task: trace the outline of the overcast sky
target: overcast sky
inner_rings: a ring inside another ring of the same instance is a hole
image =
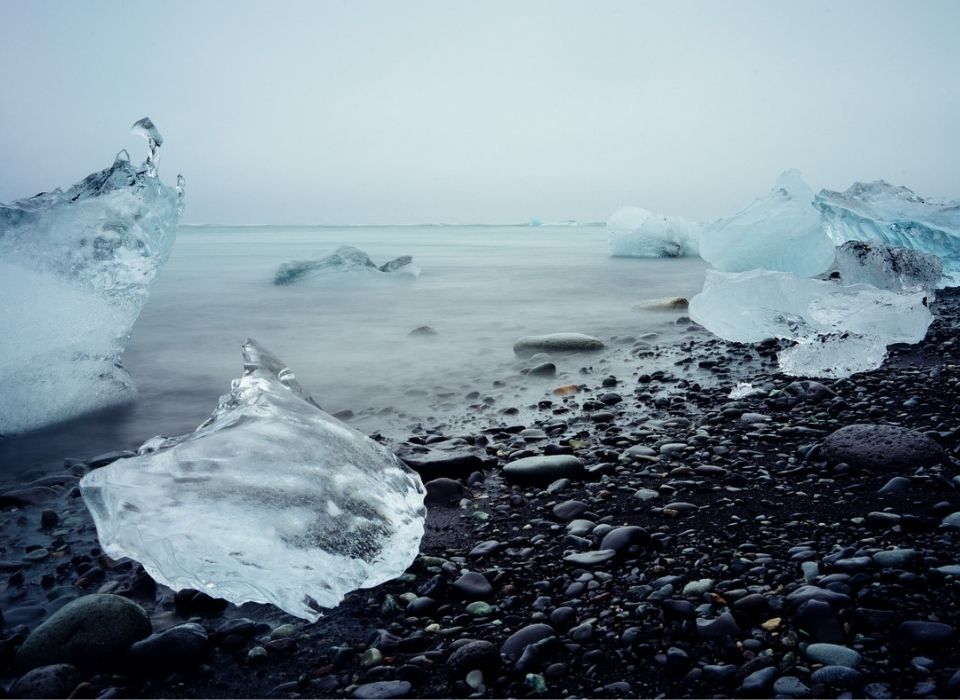
[[[813,188],[843,189],[856,180],[888,179],[926,196],[960,197],[960,1],[940,2],[739,2],[389,1],[177,2],[0,0],[0,202],[69,184],[109,164],[120,147],[141,159],[146,147],[128,132],[134,120],[149,114],[164,136],[160,175],[171,183],[179,172],[187,179],[187,223],[495,222],[566,219],[603,220],[623,204],[702,220],[728,214],[767,191],[782,169],[798,167]]]

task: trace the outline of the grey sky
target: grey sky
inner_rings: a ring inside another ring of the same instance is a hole
[[[145,147],[127,129],[140,116],[149,115],[165,137],[160,174],[169,182],[182,172],[189,188],[185,221],[242,223],[489,222],[566,219],[603,220],[624,203],[700,220],[730,213],[769,188],[780,170],[798,167],[813,187],[845,188],[855,180],[886,179],[926,195],[960,198],[960,2],[577,2],[373,1],[175,2],[0,0],[0,202],[65,185],[109,163],[121,147],[140,159]]]

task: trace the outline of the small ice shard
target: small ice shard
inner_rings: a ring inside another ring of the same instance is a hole
[[[815,197],[815,207],[820,210],[825,233],[838,245],[853,240],[870,241],[888,245],[913,249],[940,257],[944,263],[945,275],[940,286],[960,284],[960,201],[934,201],[920,197],[905,187],[896,187],[882,181],[868,183],[855,183],[843,193],[823,190]]]
[[[148,140],[148,156],[145,164],[148,168],[149,174],[155,176],[158,165],[159,155],[159,150],[163,143],[163,139],[150,118],[144,117],[136,122],[131,129],[131,133],[142,136]]]
[[[848,241],[837,248],[836,267],[844,284],[866,283],[881,289],[893,291],[925,291],[932,294],[937,288],[943,275],[943,262],[936,256],[909,248],[895,247],[864,241]]]
[[[324,412],[301,388],[290,369],[252,340],[243,345],[244,374],[222,398],[212,416],[192,433],[174,438],[149,440],[135,457],[122,459],[86,475],[79,483],[82,495],[93,516],[103,550],[112,558],[129,557],[139,562],[155,580],[175,590],[193,588],[235,603],[254,602],[271,603],[291,614],[312,621],[354,589],[371,587],[401,575],[416,557],[425,526],[424,487],[419,477],[379,444]]]
[[[753,387],[752,383],[746,382],[738,382],[731,390],[728,395],[728,398],[735,400],[766,393],[763,389]]]
[[[290,285],[307,279],[320,277],[332,273],[380,272],[415,277],[419,275],[419,270],[411,265],[413,256],[401,256],[378,267],[365,252],[353,246],[343,245],[336,249],[332,254],[318,260],[304,261],[293,261],[281,264],[275,275],[273,283],[279,286]]]
[[[635,207],[623,207],[612,215],[606,224],[611,255],[615,257],[672,257],[695,256],[699,254],[699,225],[677,216],[667,216],[654,214],[644,209]]]
[[[794,376],[825,377],[848,376],[853,371],[864,371],[878,367],[884,358],[887,345],[894,343],[917,343],[924,337],[932,318],[923,293],[895,293],[864,284],[843,286],[833,281],[815,280],[789,273],[761,270],[734,274],[708,269],[703,290],[690,301],[689,317],[725,340],[750,343],[773,337],[797,341],[797,345],[782,352],[779,357],[781,370]]]
[[[147,163],[134,167],[126,151],[119,152],[110,168],[92,174],[66,191],[56,190],[0,206],[0,387],[0,435],[18,433],[131,399],[134,393],[132,379],[119,363],[132,328],[148,296],[150,284],[172,249],[183,205],[182,189],[164,185],[148,162],[156,160],[159,139],[153,138]]]
[[[759,268],[776,271],[790,272],[806,277],[822,273],[830,267],[834,259],[834,245],[821,228],[820,217],[812,205],[814,194],[795,169],[783,173],[770,193],[730,217],[718,220],[704,226],[700,238],[700,255],[720,271],[740,272]]]

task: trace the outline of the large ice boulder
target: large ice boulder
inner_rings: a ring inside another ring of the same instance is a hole
[[[301,261],[293,261],[281,264],[274,276],[274,284],[280,286],[289,285],[311,279],[317,279],[333,273],[383,273],[413,277],[418,277],[420,270],[412,265],[413,256],[402,256],[389,261],[378,267],[365,252],[353,246],[342,245],[331,254],[317,260]]]
[[[634,207],[623,207],[611,216],[606,225],[608,232],[608,241],[611,253],[614,257],[672,257],[695,256],[699,255],[699,225],[677,216],[666,216],[652,213],[645,209]]]
[[[148,139],[149,155],[143,164],[133,165],[123,150],[109,168],[92,174],[64,192],[59,189],[0,206],[0,434],[13,434],[56,422],[133,398],[133,381],[119,363],[132,328],[148,296],[150,284],[171,252],[182,209],[183,181],[178,177],[178,187],[166,186],[157,175],[157,162],[162,139],[148,118],[135,123],[134,130]]]
[[[925,291],[932,294],[940,284],[943,274],[943,263],[937,256],[912,249],[862,241],[848,241],[836,249],[836,267],[844,284],[866,283],[881,289],[896,291]]]
[[[906,187],[896,187],[882,181],[867,183],[855,183],[844,192],[823,190],[815,197],[815,206],[821,212],[824,231],[838,245],[851,240],[869,241],[917,250],[937,256],[943,260],[945,273],[941,286],[960,284],[960,203],[953,201],[936,201],[920,197]]]
[[[834,245],[821,228],[819,215],[812,205],[814,194],[795,169],[783,172],[770,193],[730,217],[717,220],[704,226],[700,236],[700,256],[720,271],[740,272],[759,268],[776,271],[791,272],[806,277],[825,272],[834,261]]]
[[[689,314],[692,319],[726,340],[749,343],[773,337],[796,341],[796,345],[781,352],[779,359],[781,371],[796,376],[821,377],[841,377],[879,367],[886,354],[886,346],[893,343],[917,343],[924,337],[932,318],[923,292],[897,293],[862,284],[844,286],[835,281],[810,279],[791,273],[762,270],[734,273],[708,270],[702,291],[690,301]]]
[[[222,398],[214,414],[193,433],[170,439],[155,438],[142,445],[137,456],[119,460],[88,474],[79,482],[82,495],[93,516],[102,548],[110,556],[135,558],[155,580],[176,590],[192,588],[238,604],[250,601],[273,604],[298,617],[315,621],[323,609],[335,606],[352,590],[374,586],[401,575],[417,555],[425,521],[425,490],[419,477],[379,444],[324,412],[301,388],[290,369],[252,340],[243,346],[244,374]]]

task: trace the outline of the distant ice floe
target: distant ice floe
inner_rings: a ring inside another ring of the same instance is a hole
[[[834,244],[822,229],[819,215],[812,205],[815,195],[796,170],[788,170],[781,175],[769,193],[730,217],[719,219],[704,226],[700,241],[700,256],[719,270],[730,272],[741,272],[757,268],[794,273],[805,277],[825,272],[834,261]]]
[[[148,157],[141,165],[132,164],[126,151],[120,151],[111,167],[92,174],[63,192],[59,189],[0,206],[0,435],[13,434],[55,423],[101,408],[130,400],[135,395],[133,380],[119,363],[133,326],[148,296],[150,285],[172,249],[182,209],[184,186],[181,176],[176,187],[166,186],[158,177],[157,168],[162,138],[148,117],[136,122],[132,131],[148,139]]]
[[[868,241],[915,250],[937,256],[943,261],[945,273],[941,286],[960,284],[960,202],[930,200],[919,196],[906,187],[896,187],[882,181],[867,183],[855,183],[843,193],[823,190],[816,196],[814,203],[822,216],[823,228],[836,245],[855,240]]]
[[[271,603],[291,614],[313,622],[325,608],[335,607],[350,590],[372,587],[401,575],[417,556],[425,522],[425,489],[419,477],[379,444],[324,412],[303,390],[288,367],[252,340],[243,345],[244,374],[221,399],[212,416],[192,433],[174,438],[154,438],[141,446],[138,455],[90,472],[79,482],[82,495],[93,516],[102,549],[113,558],[129,557],[139,562],[155,580],[176,590],[193,588],[238,604],[249,602]]]
[[[414,278],[420,275],[420,270],[412,265],[413,256],[401,256],[380,266],[376,265],[365,252],[353,246],[343,245],[331,254],[320,259],[308,261],[293,261],[282,264],[275,273],[273,284],[280,286],[289,285],[342,273],[383,273]]]
[[[608,241],[611,253],[614,257],[645,257],[650,258],[695,256],[699,255],[700,225],[677,216],[666,216],[653,213],[645,209],[634,207],[623,207],[611,216],[606,225],[608,232]]]

